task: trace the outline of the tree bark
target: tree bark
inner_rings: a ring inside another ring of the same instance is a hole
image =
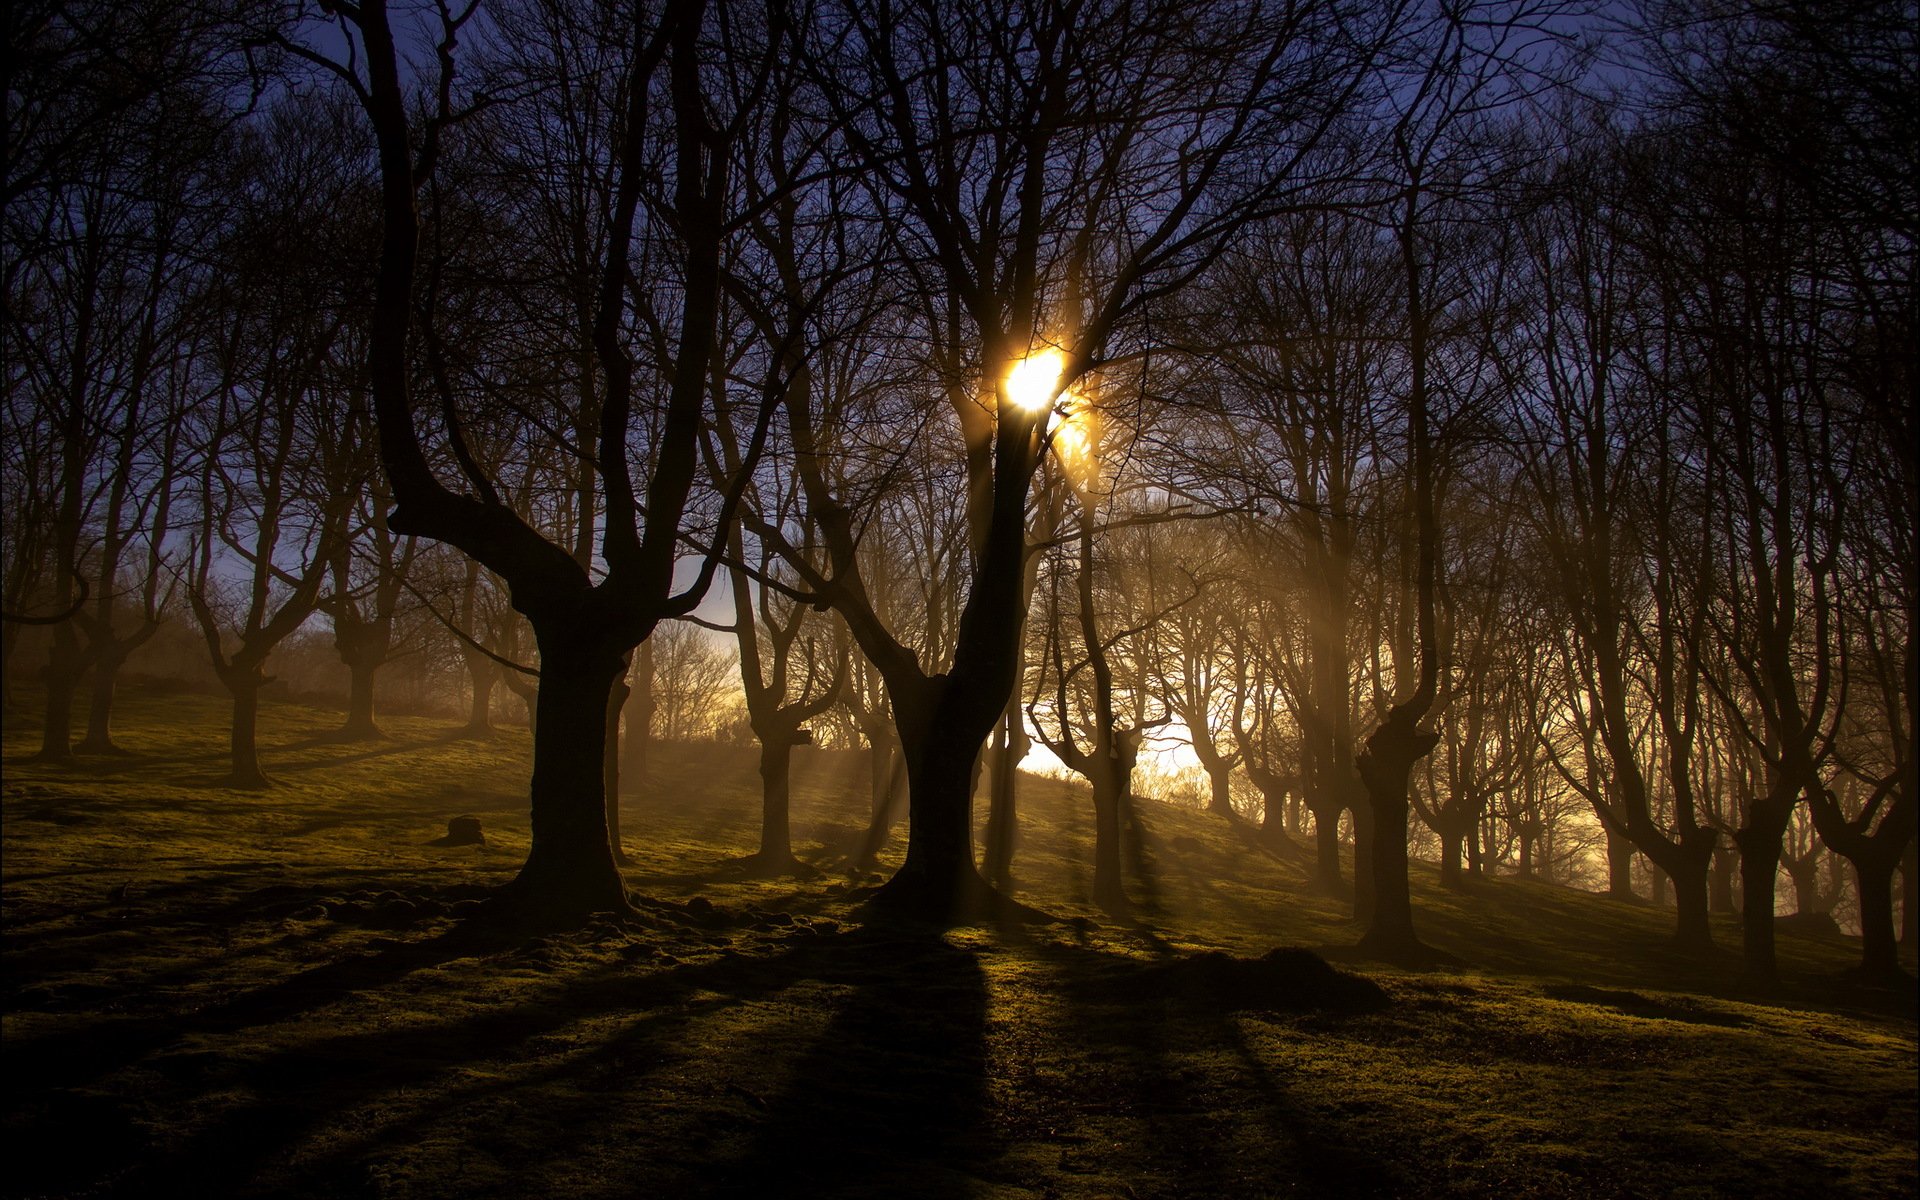
[[[54,626],[50,642],[48,662],[44,672],[46,699],[40,750],[36,758],[49,762],[68,762],[72,756],[72,724],[74,700],[79,679],[85,667],[72,623],[68,621]]]
[[[952,679],[936,677],[923,690],[936,694],[905,700],[897,692],[893,698],[897,715],[916,708],[923,714],[918,720],[905,716],[898,723],[908,783],[910,815],[906,857],[901,867],[876,896],[882,904],[933,923],[950,923],[973,915],[978,905],[997,896],[977,870],[972,848],[972,816],[975,769],[991,723],[1002,707],[998,699],[972,705],[977,711],[966,715],[966,700],[954,701]]]
[[[791,846],[790,815],[792,738],[772,736],[761,739],[759,771],[763,782],[762,816],[758,857],[763,867],[785,871],[796,865]]]
[[[126,660],[128,651],[117,642],[97,649],[92,674],[92,689],[89,699],[87,732],[76,748],[79,752],[93,754],[114,754],[119,752],[112,739],[111,724],[117,685],[117,677]]]
[[[1438,831],[1442,843],[1439,867],[1439,877],[1442,885],[1452,889],[1460,889],[1464,883],[1460,860],[1462,851],[1462,834],[1456,829]]]
[[[476,654],[468,654],[467,661],[470,684],[470,711],[468,721],[461,731],[462,736],[477,739],[491,738],[494,731],[491,720],[492,694],[497,681],[496,669],[492,662]]]
[[[1757,978],[1771,980],[1777,976],[1775,937],[1775,883],[1781,860],[1784,835],[1791,821],[1796,792],[1776,789],[1755,798],[1750,805],[1746,824],[1735,832],[1734,840],[1740,856],[1742,892],[1743,954],[1748,972]]]
[[[1708,863],[1689,861],[1684,869],[1670,875],[1676,912],[1676,940],[1681,946],[1697,948],[1711,946],[1710,909],[1708,899]]]
[[[223,679],[232,697],[232,711],[230,731],[230,774],[221,782],[228,787],[250,789],[269,788],[270,781],[261,768],[258,757],[257,728],[260,689],[264,682],[256,671],[240,668],[226,673]]]
[[[1782,861],[1794,891],[1795,899],[1795,913],[1801,915],[1814,915],[1824,910],[1819,893],[1818,866],[1818,855],[1810,853],[1806,858],[1797,860],[1789,859],[1783,853]]]
[[[606,720],[613,683],[623,670],[622,653],[543,622],[535,628],[541,651],[541,674],[535,703],[534,764],[531,785],[532,843],[527,860],[507,891],[531,910],[565,920],[605,911],[627,911],[629,904],[609,839],[604,791]]]
[[[1370,952],[1398,958],[1422,950],[1413,926],[1408,869],[1407,835],[1410,812],[1409,787],[1411,768],[1437,744],[1439,735],[1420,731],[1405,710],[1395,709],[1370,737],[1357,765],[1366,789],[1374,824],[1370,857],[1372,872],[1370,892],[1374,899],[1361,945]]]
[[[1920,946],[1920,841],[1910,838],[1901,859],[1901,872],[1904,878],[1903,889],[1901,945],[1910,950]]]
[[[609,843],[614,861],[619,866],[630,866],[633,862],[624,850],[620,808],[622,753],[620,727],[622,711],[630,693],[623,670],[610,686],[605,721],[605,744],[603,748],[603,796]]]
[[[385,657],[356,652],[346,659],[350,677],[347,718],[336,736],[342,740],[374,740],[385,736],[375,721],[375,686],[377,672]]]
[[[1899,962],[1898,945],[1893,920],[1893,861],[1854,860],[1862,944],[1862,973],[1870,979],[1883,980],[1897,979],[1902,973]]]
[[[1736,910],[1733,882],[1736,853],[1731,847],[1717,847],[1712,857],[1710,872],[1710,912],[1717,914],[1733,914]]]
[[[1011,865],[1017,839],[1017,766],[1027,753],[1029,741],[1023,729],[1018,699],[1016,695],[1011,697],[988,757],[992,769],[989,778],[989,809],[985,843],[985,876],[997,886],[1005,887],[1011,883]]]
[[[1322,796],[1309,799],[1307,803],[1314,816],[1316,856],[1315,887],[1328,895],[1340,896],[1344,894],[1345,888],[1340,855],[1341,849],[1339,823],[1343,806],[1337,801]]]
[[[1093,902],[1109,914],[1120,915],[1129,908],[1122,881],[1121,860],[1121,782],[1112,778],[1113,772],[1109,763],[1108,769],[1096,772],[1092,790],[1095,820],[1094,876],[1092,894]]]
[[[1623,835],[1608,827],[1606,831],[1606,844],[1608,860],[1608,897],[1623,901],[1632,901],[1637,898],[1632,883],[1632,859],[1634,851],[1633,844]]]
[[[628,697],[625,703],[625,737],[621,747],[621,776],[624,787],[636,790],[647,780],[653,736],[653,720],[659,706],[654,695],[654,650],[650,639],[639,646],[634,655],[634,668]]]

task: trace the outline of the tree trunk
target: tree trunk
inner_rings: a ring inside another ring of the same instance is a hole
[[[223,782],[224,786],[251,789],[267,788],[271,784],[259,765],[257,745],[257,724],[260,689],[263,682],[256,671],[241,668],[228,672],[225,681],[232,698],[232,713],[230,733],[230,773]]]
[[[1892,914],[1894,861],[1874,861],[1868,856],[1854,860],[1859,906],[1859,915],[1862,943],[1862,974],[1873,980],[1895,980],[1901,975],[1897,943]]]
[[[1710,912],[1717,914],[1733,914],[1736,910],[1733,882],[1736,852],[1729,846],[1716,848],[1712,858],[1710,877]]]
[[[383,656],[357,652],[348,656],[346,664],[350,674],[347,720],[335,736],[344,741],[372,740],[385,737],[375,721],[375,685],[377,672],[384,660]]]
[[[1096,778],[1091,781],[1095,819],[1094,875],[1092,895],[1095,904],[1110,914],[1123,915],[1128,906],[1122,881],[1121,860],[1121,810],[1119,784],[1113,778]],[[1111,766],[1096,770],[1096,775],[1112,776]]]
[[[1204,762],[1203,766],[1209,779],[1210,795],[1208,811],[1215,815],[1231,818],[1236,815],[1231,800],[1230,784],[1232,771],[1223,761],[1217,760],[1212,762]]]
[[[869,759],[872,810],[869,825],[854,865],[859,870],[869,869],[889,836],[898,811],[900,794],[906,775],[905,755],[893,739],[876,739],[871,742]]]
[[[1695,950],[1709,948],[1712,943],[1708,897],[1709,859],[1696,862],[1690,860],[1671,874],[1677,918],[1676,940],[1682,947]]]
[[[1903,889],[1901,945],[1910,950],[1920,946],[1920,911],[1920,840],[1909,839],[1901,859],[1901,872],[1904,878]]]
[[[791,756],[793,737],[780,731],[761,738],[759,770],[763,781],[762,818],[758,859],[763,868],[782,872],[790,870],[797,865],[792,853],[790,832]]]
[[[1818,868],[1817,854],[1809,854],[1805,859],[1788,861],[1783,854],[1783,863],[1795,893],[1795,913],[1801,915],[1813,915],[1823,911],[1819,893]]]
[[[1342,807],[1336,803],[1321,802],[1310,806],[1314,815],[1316,855],[1315,887],[1329,895],[1340,896],[1344,891],[1344,882],[1341,865],[1339,823]]]
[[[1775,943],[1775,880],[1780,866],[1783,836],[1791,820],[1795,793],[1787,793],[1784,797],[1770,794],[1756,797],[1751,804],[1746,825],[1735,832],[1734,841],[1739,851],[1742,881],[1743,950],[1747,971],[1757,978],[1770,980],[1778,976]]]
[[[115,754],[119,752],[111,737],[111,723],[118,673],[126,660],[127,652],[117,644],[101,648],[96,654],[92,675],[93,685],[89,701],[87,732],[77,747],[79,752],[92,754]]]
[[[536,628],[543,662],[535,702],[531,799],[532,842],[528,858],[505,894],[555,919],[565,920],[603,911],[624,912],[629,906],[608,835],[604,789],[606,719],[612,685],[625,666],[620,652],[599,646],[574,644],[567,631]]]
[[[630,866],[633,862],[624,850],[620,808],[622,748],[620,729],[622,711],[630,692],[623,672],[610,686],[605,719],[605,744],[603,750],[603,797],[610,849],[615,863],[620,866]]]
[[[1001,720],[994,744],[988,755],[992,767],[989,783],[989,809],[985,841],[984,875],[996,885],[1006,887],[1011,879],[1011,863],[1017,838],[1017,766],[1027,753],[1028,741],[1021,723],[1016,697]]]
[[[1611,828],[1605,830],[1608,861],[1608,897],[1623,901],[1633,901],[1636,897],[1632,882],[1632,860],[1634,849],[1631,841]]]
[[[1262,788],[1262,811],[1260,831],[1262,841],[1271,847],[1278,848],[1289,846],[1291,842],[1286,829],[1286,813],[1288,802],[1287,790]]]
[[[83,665],[77,640],[71,621],[53,626],[48,662],[45,669],[46,701],[40,751],[37,756],[41,761],[66,762],[72,757],[72,721],[74,698]]]
[[[1441,853],[1439,865],[1439,876],[1442,886],[1458,890],[1463,884],[1463,876],[1461,867],[1462,835],[1458,829],[1438,830],[1441,841]]]
[[[1373,858],[1375,815],[1363,786],[1350,808],[1353,874],[1353,919],[1364,927],[1371,921],[1375,901],[1373,881],[1375,866]]]
[[[494,732],[491,720],[491,699],[497,680],[496,669],[491,661],[476,655],[468,655],[467,662],[470,679],[470,711],[469,720],[461,732],[463,737],[489,739]]]
[[[1372,904],[1367,929],[1360,945],[1369,952],[1396,959],[1423,950],[1413,926],[1408,870],[1407,833],[1410,813],[1409,784],[1412,767],[1439,741],[1437,735],[1418,730],[1412,719],[1395,709],[1368,740],[1367,749],[1357,761],[1372,818],[1371,881]]]
[[[1656,908],[1666,908],[1668,901],[1668,883],[1669,877],[1666,871],[1657,864],[1649,862],[1649,888],[1651,905]]]
[[[635,650],[631,685],[625,705],[625,737],[622,743],[621,773],[626,787],[636,791],[647,779],[652,741],[652,725],[658,706],[654,693],[654,652],[650,639]]]
[[[895,748],[891,741],[870,735],[869,757],[870,819],[873,824],[882,825],[888,821],[892,798]]]
[[[915,916],[941,924],[963,918],[975,902],[991,892],[975,866],[972,844],[972,811],[975,770],[983,739],[952,721],[933,721],[913,733],[901,728],[902,751],[906,767],[910,810],[907,852],[901,868],[882,888],[878,898]]]

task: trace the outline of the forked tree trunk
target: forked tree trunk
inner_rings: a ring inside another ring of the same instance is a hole
[[[228,787],[252,789],[267,788],[270,784],[259,763],[257,740],[259,693],[262,682],[257,672],[242,668],[227,672],[224,681],[233,699],[230,732],[230,773],[222,783]]]
[[[602,646],[574,644],[565,631],[536,628],[542,659],[536,698],[531,806],[532,841],[527,860],[508,890],[514,900],[561,921],[603,911],[624,912],[630,907],[609,839],[604,791],[606,720],[612,685],[623,669],[622,653]]]
[[[1733,914],[1736,910],[1733,882],[1736,853],[1731,846],[1717,847],[1713,855],[1709,875],[1709,905],[1711,913],[1722,914]]]
[[[1319,797],[1307,802],[1314,816],[1316,856],[1315,887],[1329,895],[1339,896],[1344,893],[1339,826],[1343,806],[1336,802]]]
[[[1209,781],[1209,798],[1208,811],[1215,815],[1232,819],[1236,814],[1232,804],[1230,787],[1232,770],[1222,759],[1213,759],[1202,764]]]
[[[906,856],[900,870],[882,887],[879,898],[887,905],[939,924],[963,919],[983,900],[995,895],[976,868],[972,846],[973,786],[977,759],[988,730],[937,717],[912,731],[904,721],[900,732],[908,784],[910,815]]]
[[[1782,862],[1794,891],[1796,913],[1800,915],[1814,915],[1824,910],[1820,897],[1817,854],[1809,854],[1805,859],[1789,860],[1783,853]]]
[[[1734,833],[1734,841],[1739,851],[1742,881],[1743,954],[1747,971],[1758,979],[1770,980],[1778,976],[1775,937],[1775,886],[1781,860],[1784,835],[1789,826],[1797,792],[1776,789],[1753,799],[1745,825]]]
[[[1274,789],[1262,788],[1261,838],[1268,846],[1278,849],[1292,846],[1287,819],[1290,796],[1285,788]]]
[[[1685,948],[1704,949],[1712,944],[1709,897],[1710,858],[1696,855],[1670,873],[1676,916],[1676,942]]]
[[[118,675],[128,656],[127,649],[116,643],[97,650],[92,673],[93,686],[89,701],[87,732],[76,748],[81,752],[92,754],[114,754],[119,752],[112,738],[111,725]]]
[[[1608,896],[1614,900],[1631,901],[1637,898],[1632,881],[1632,862],[1634,851],[1632,842],[1609,826],[1606,830],[1606,847],[1608,863]]]
[[[1894,861],[1854,860],[1859,906],[1859,915],[1862,943],[1862,973],[1871,979],[1892,980],[1901,976],[1896,935],[1892,915]]]
[[[336,736],[343,740],[371,740],[385,737],[375,720],[375,688],[377,672],[385,657],[362,653],[349,655],[346,662],[349,672],[349,694],[346,720]]]
[[[1409,785],[1412,767],[1439,742],[1436,734],[1419,731],[1410,717],[1395,709],[1368,740],[1367,750],[1357,761],[1373,819],[1371,893],[1374,898],[1368,929],[1360,944],[1370,952],[1396,958],[1421,951],[1422,947],[1414,931],[1408,872],[1407,835],[1410,812]]]

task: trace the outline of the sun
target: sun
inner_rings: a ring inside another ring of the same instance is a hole
[[[1035,352],[1015,363],[1006,377],[1003,396],[1018,408],[1035,413],[1047,410],[1059,393],[1065,368],[1065,355],[1058,348],[1046,348]]]

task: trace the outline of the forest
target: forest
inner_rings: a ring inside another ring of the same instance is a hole
[[[1920,526],[1920,9],[1896,0],[20,0],[7,23],[0,598],[4,1195],[217,1195],[1911,1195],[1915,1161]]]

